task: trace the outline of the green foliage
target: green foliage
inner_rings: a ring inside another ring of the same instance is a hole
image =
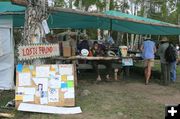
[[[55,2],[55,6],[59,7],[63,7],[65,3],[64,4],[64,0],[56,0]]]
[[[88,10],[88,9],[91,5],[95,5],[102,10],[105,6],[105,2],[101,2],[100,0],[82,0],[82,6],[85,7],[86,10]],[[74,4],[77,8],[78,7],[80,0],[76,0]]]

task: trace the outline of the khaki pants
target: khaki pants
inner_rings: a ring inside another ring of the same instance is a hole
[[[147,67],[148,65],[149,63],[151,67],[154,67],[154,59],[145,59],[144,62],[144,67]]]

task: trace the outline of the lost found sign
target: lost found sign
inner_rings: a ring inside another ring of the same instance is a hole
[[[42,45],[33,45],[19,46],[18,48],[19,52],[18,50],[19,58],[21,60],[27,60],[39,58],[46,58],[55,56],[59,56],[60,52],[59,54],[59,44],[46,44]]]

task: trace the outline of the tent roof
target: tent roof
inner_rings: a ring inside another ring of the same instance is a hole
[[[113,16],[126,18],[129,19],[133,19],[137,21],[143,21],[149,23],[154,23],[168,25],[174,25],[166,22],[164,22],[160,21],[148,18],[137,16],[129,14],[123,13],[118,11],[112,10],[104,12],[105,14]]]
[[[0,2],[0,12],[18,12],[23,11],[27,8],[26,7],[15,5],[10,2]]]
[[[156,20],[131,15],[115,11],[109,11],[102,13],[93,13],[85,12],[78,10],[69,9],[65,9],[53,7],[54,8],[50,8],[51,12],[51,14],[48,20],[48,25],[52,28],[67,28],[82,29],[86,29],[90,28],[97,29],[97,28],[110,30],[110,29],[118,31],[131,33],[138,34],[142,34],[163,35],[179,35],[180,33],[180,27],[176,25]],[[17,12],[15,13],[20,12],[25,10],[25,7],[18,6],[16,5],[12,5],[10,2],[0,2],[0,13],[3,12]],[[24,13],[18,14],[20,15],[14,14],[13,17],[14,27],[18,27],[23,26],[24,22]],[[10,7],[3,7],[8,5],[12,7],[10,11],[8,8]],[[5,4],[1,6],[1,3]]]

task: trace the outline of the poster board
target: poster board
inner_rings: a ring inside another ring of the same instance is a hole
[[[122,61],[122,66],[133,66],[133,59],[131,58],[123,58]]]
[[[16,89],[15,94],[16,108],[18,107],[20,103],[27,103],[44,105],[61,107],[62,106],[75,106],[75,94],[74,81],[75,77],[74,72],[74,68],[73,64],[50,65],[26,65],[18,64],[16,68],[16,78],[17,76],[16,83]]]

